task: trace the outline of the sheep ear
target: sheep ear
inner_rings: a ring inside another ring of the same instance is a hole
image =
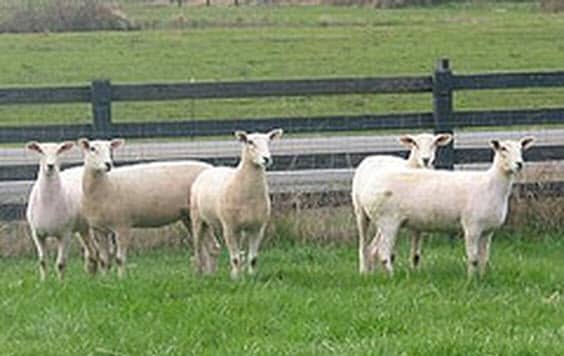
[[[123,139],[112,139],[110,142],[110,146],[112,150],[116,149],[124,145],[125,144],[125,140]]]
[[[61,154],[61,153],[69,150],[73,148],[74,146],[74,142],[70,141],[66,141],[62,143],[61,143],[58,148],[57,150],[57,154]]]
[[[535,139],[534,137],[530,136],[529,136],[521,139],[520,142],[522,150],[524,151],[530,148],[532,145]]]
[[[435,135],[434,140],[435,145],[438,146],[444,146],[448,144],[452,141],[453,137],[451,134],[445,133],[441,133],[443,134],[439,134]]]
[[[42,151],[40,144],[36,141],[31,141],[26,144],[26,148],[30,150],[35,151],[41,154],[43,153],[43,149]]]
[[[241,131],[237,130],[239,131],[235,131],[234,136],[241,142],[246,143],[248,139],[247,134],[245,131]]]
[[[498,151],[501,147],[499,140],[495,140],[495,139],[490,141],[491,147],[492,147],[494,151]]]
[[[401,135],[399,139],[400,143],[406,146],[411,148],[413,146],[417,147],[416,141],[414,139],[411,135]]]
[[[277,139],[281,138],[283,134],[283,130],[281,129],[275,129],[271,131],[268,134],[270,140],[277,138]]]
[[[78,146],[84,150],[88,150],[90,147],[90,141],[86,138],[79,138],[77,141]]]

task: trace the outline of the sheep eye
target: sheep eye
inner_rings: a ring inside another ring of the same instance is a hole
[[[502,146],[501,149],[501,151],[506,152],[509,150],[504,146]]]
[[[250,140],[248,140],[247,143],[251,146],[255,146],[255,145],[254,141]]]
[[[92,152],[96,152],[96,148],[94,147],[90,147],[90,151]]]

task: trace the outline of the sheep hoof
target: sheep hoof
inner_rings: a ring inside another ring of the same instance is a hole
[[[98,261],[94,258],[88,258],[85,264],[85,270],[88,274],[93,275],[94,275],[97,273],[98,267]]]
[[[58,263],[57,266],[57,270],[59,279],[62,280],[63,280],[64,276],[65,264],[63,263]]]
[[[418,267],[420,263],[420,256],[421,255],[417,254],[413,256],[412,262],[412,266],[414,269],[418,268]]]
[[[368,275],[370,271],[368,267],[364,266],[363,266],[359,268],[359,273],[362,275]]]
[[[126,271],[124,267],[123,269],[123,265],[122,267],[118,268],[118,278],[120,279],[124,279],[126,276]]]
[[[230,274],[232,280],[238,280],[240,276],[239,275],[239,271],[237,270],[232,270]]]

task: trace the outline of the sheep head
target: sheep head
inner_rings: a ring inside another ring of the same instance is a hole
[[[423,133],[424,134],[412,135],[404,135],[400,137],[400,142],[409,148],[410,152],[408,160],[411,168],[432,168],[434,164],[436,155],[436,151],[439,146],[444,146],[450,143],[453,138],[451,134],[442,133],[435,135]]]
[[[264,168],[270,166],[273,162],[269,147],[269,144],[271,140],[282,137],[283,129],[276,129],[266,133],[254,133],[250,134],[243,131],[236,131],[235,136],[243,145],[242,159],[251,161],[254,165]]]
[[[48,175],[51,175],[60,170],[60,155],[74,147],[74,143],[70,141],[66,141],[61,143],[40,143],[36,141],[31,141],[26,144],[26,148],[39,154],[40,156],[40,171]]]
[[[78,140],[78,144],[83,153],[85,168],[88,168],[103,172],[109,172],[113,166],[113,151],[124,144],[124,139],[102,140],[89,141],[87,138],[82,138]]]
[[[494,164],[506,174],[510,175],[515,174],[521,171],[523,167],[523,162],[522,152],[530,148],[534,141],[534,137],[525,137],[519,140],[507,140],[503,141],[495,140],[491,140],[491,146],[494,151]]]

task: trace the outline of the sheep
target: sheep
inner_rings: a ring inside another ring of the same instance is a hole
[[[504,223],[507,214],[509,197],[514,177],[523,167],[522,151],[528,150],[535,138],[525,137],[518,141],[509,140],[505,141],[491,140],[494,153],[493,163],[487,171],[468,171],[420,170],[399,167],[372,172],[367,185],[361,187],[358,192],[359,206],[382,233],[375,253],[389,274],[393,273],[391,257],[397,233],[401,225],[416,231],[463,231],[467,258],[467,272],[469,277],[473,277],[479,269],[479,276],[484,276],[488,262],[492,233]]]
[[[95,273],[96,259],[96,252],[90,241],[87,222],[80,213],[80,203],[82,192],[80,183],[82,174],[82,167],[71,168],[60,172],[59,156],[73,147],[74,143],[69,141],[61,143],[41,143],[33,141],[26,144],[26,148],[40,154],[39,171],[37,179],[33,186],[29,197],[26,215],[31,231],[31,235],[37,250],[40,269],[40,277],[42,281],[46,279],[46,237],[55,237],[58,241],[58,250],[56,262],[56,266],[59,279],[63,279],[68,250],[73,232],[78,232],[85,256],[85,268],[88,272]]]
[[[268,191],[265,169],[273,163],[268,143],[275,138],[280,138],[283,133],[283,129],[275,129],[265,134],[261,133],[255,133],[249,134],[243,131],[235,131],[235,137],[242,143],[241,160],[236,168],[217,167],[207,170],[197,177],[192,187],[191,202],[191,215],[193,227],[194,247],[194,257],[198,271],[202,273],[210,273],[215,271],[215,256],[211,256],[206,247],[210,245],[207,239],[215,239],[215,233],[221,231],[229,251],[231,268],[231,278],[237,279],[243,266],[244,259],[239,248],[244,236],[248,241],[248,273],[252,275],[256,270],[258,249],[270,219],[271,209],[271,204]]]
[[[355,171],[352,187],[352,199],[359,235],[359,267],[360,273],[367,273],[372,267],[372,262],[369,251],[374,249],[378,242],[379,235],[378,233],[368,245],[366,236],[370,221],[368,217],[364,212],[359,203],[358,192],[366,185],[371,184],[371,178],[373,170],[379,170],[385,167],[394,166],[413,168],[432,168],[434,163],[436,149],[440,146],[448,145],[452,139],[452,135],[448,134],[440,134],[434,135],[425,133],[416,135],[404,135],[399,138],[400,143],[410,148],[410,152],[408,158],[404,159],[400,157],[380,155],[370,156],[366,157],[360,164]],[[418,232],[414,232],[412,236],[411,245],[411,264],[414,269],[419,265],[421,253],[421,236]]]
[[[99,235],[113,233],[115,238],[115,260],[118,267],[118,276],[125,277],[126,252],[131,238],[130,228],[148,228],[161,227],[181,220],[190,232],[189,200],[192,183],[199,174],[212,166],[207,163],[196,161],[159,162],[136,164],[113,169],[112,152],[125,143],[122,139],[90,141],[85,138],[77,140],[82,149],[84,158],[84,172],[82,182],[83,191],[82,210],[89,223],[95,241],[101,241],[99,256],[102,269],[109,269],[112,258],[109,254],[110,246],[108,239]]]

